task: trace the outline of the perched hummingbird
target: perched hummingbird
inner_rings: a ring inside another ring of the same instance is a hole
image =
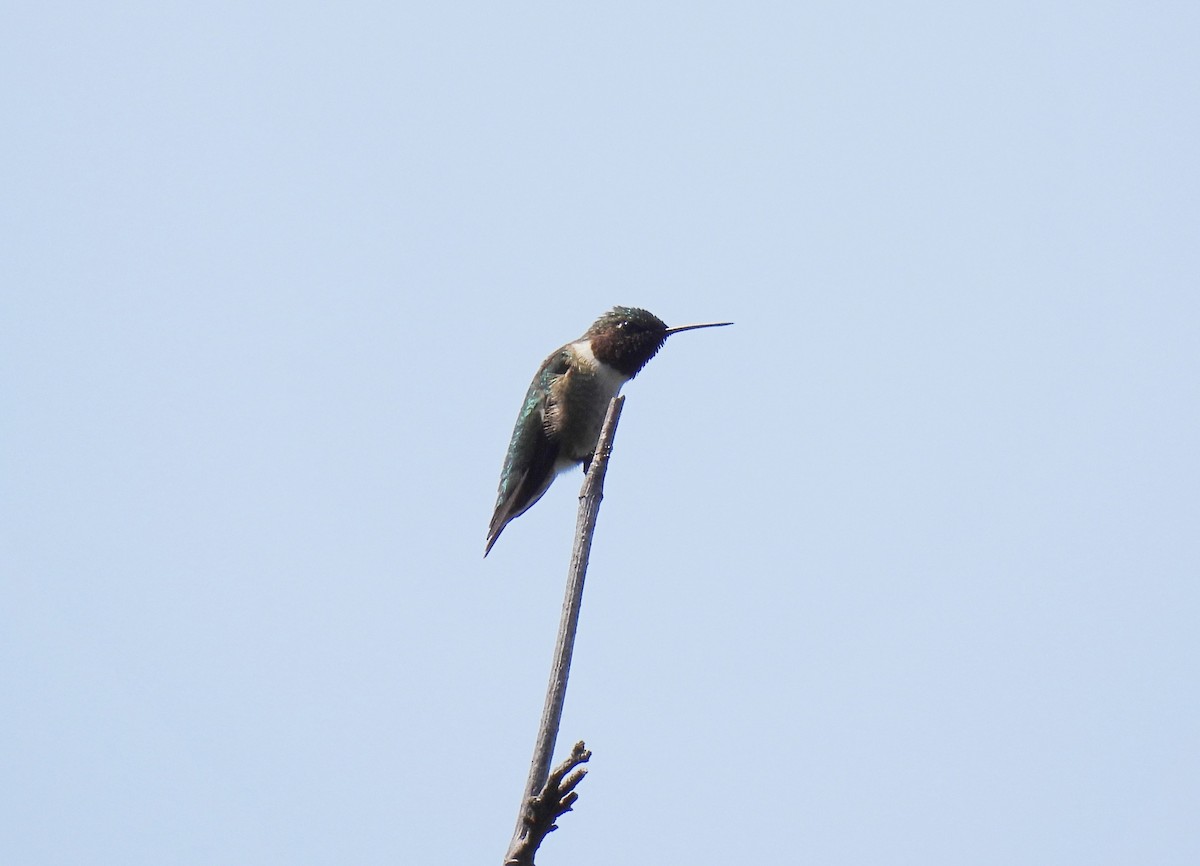
[[[694,329],[730,325],[730,321],[670,327],[646,310],[618,306],[602,316],[577,340],[560,347],[543,362],[529,387],[515,426],[502,471],[497,501],[488,532],[485,557],[507,524],[530,508],[547,490],[557,473],[579,463],[587,472],[609,404],[625,382],[635,377],[672,334]]]

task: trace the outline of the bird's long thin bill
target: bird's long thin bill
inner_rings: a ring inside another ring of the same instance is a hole
[[[669,328],[665,331],[667,336],[684,331],[703,328],[718,327],[732,325],[732,322],[718,322],[712,323],[693,324]]]

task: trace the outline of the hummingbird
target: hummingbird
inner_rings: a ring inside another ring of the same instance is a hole
[[[507,524],[533,506],[544,494],[558,473],[580,463],[585,473],[589,467],[610,401],[627,381],[635,377],[663,346],[669,335],[693,329],[727,326],[731,321],[668,327],[663,321],[644,309],[617,306],[597,319],[580,338],[557,349],[540,366],[528,390],[516,422],[500,478],[498,496],[488,532],[485,558]]]

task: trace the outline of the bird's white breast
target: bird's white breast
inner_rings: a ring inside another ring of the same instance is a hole
[[[582,340],[567,346],[574,356],[570,370],[552,389],[554,396],[549,412],[554,417],[546,419],[552,426],[561,431],[562,461],[564,466],[579,461],[593,451],[611,399],[617,395],[628,377],[597,360],[588,341]]]
[[[622,386],[628,381],[628,377],[611,367],[597,360],[591,348],[589,341],[585,340],[571,344],[571,348],[582,365],[594,379],[597,389],[608,396],[604,401],[604,412],[607,412],[607,403],[618,394]]]

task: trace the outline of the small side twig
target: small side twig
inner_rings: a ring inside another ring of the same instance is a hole
[[[616,428],[625,397],[617,397],[611,401],[580,496],[580,509],[563,607],[544,707],[515,831],[504,863],[527,863],[532,866],[534,853],[550,827],[537,838],[529,849],[527,861],[514,860],[517,851],[525,850],[533,834],[526,818],[528,811],[549,788],[550,766],[561,720],[574,643],[579,620],[585,576],[600,503],[603,497],[603,486]],[[571,797],[565,808],[556,814],[555,818],[567,811],[577,795],[570,791],[583,778],[581,772],[567,790]],[[581,742],[575,749],[585,751]]]
[[[573,790],[587,773],[586,768],[579,766],[588,761],[592,754],[581,740],[573,748],[570,756],[551,772],[542,791],[526,801],[522,822],[526,831],[506,855],[505,866],[534,866],[534,856],[546,835],[557,829],[557,819],[571,810],[579,795]]]

